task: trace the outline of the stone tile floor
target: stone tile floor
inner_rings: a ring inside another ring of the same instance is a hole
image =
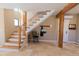
[[[20,50],[13,52],[9,51],[11,52],[0,52],[0,56],[79,56],[79,45],[73,44],[65,44],[63,48],[59,48],[55,45],[51,43],[47,43],[42,42],[38,43],[31,43],[28,48],[24,49],[25,50]]]

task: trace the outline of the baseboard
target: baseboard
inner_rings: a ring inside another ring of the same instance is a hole
[[[69,42],[63,42],[66,43],[77,44],[79,44],[79,42],[71,41],[67,41]]]
[[[49,43],[55,45],[57,45],[57,41],[55,40],[39,40],[40,42]]]

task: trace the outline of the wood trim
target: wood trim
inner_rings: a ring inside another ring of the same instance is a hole
[[[63,46],[63,36],[64,24],[64,14],[60,16],[59,21],[59,34],[58,43],[58,47],[62,48]]]
[[[61,14],[64,14],[68,11],[73,8],[78,4],[76,3],[70,3],[62,9],[56,16],[56,17],[60,17]]]

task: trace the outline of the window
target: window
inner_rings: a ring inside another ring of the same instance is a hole
[[[19,23],[19,20],[18,19],[14,19],[14,26],[16,26],[17,27]]]

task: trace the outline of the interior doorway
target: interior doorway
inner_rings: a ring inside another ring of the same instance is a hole
[[[64,32],[63,40],[64,42],[68,42],[69,36],[69,21],[71,20],[68,19],[64,19],[64,30],[63,34]]]

